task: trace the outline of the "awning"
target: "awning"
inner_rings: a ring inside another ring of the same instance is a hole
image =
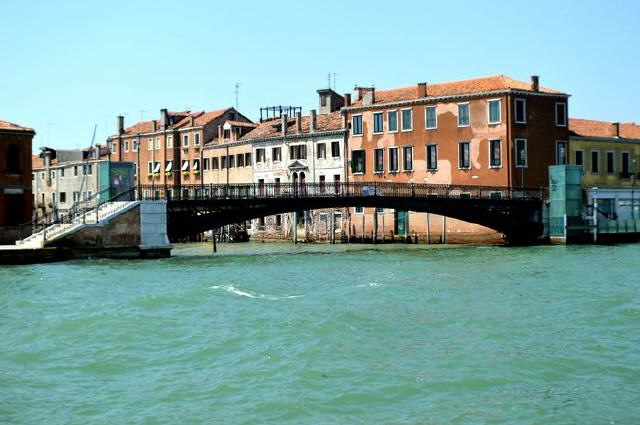
[[[159,173],[160,171],[160,163],[159,161],[154,164],[153,173]]]
[[[181,171],[188,171],[189,169],[189,160],[183,160],[182,165]]]
[[[198,171],[199,167],[199,162],[198,160],[194,160],[193,163],[193,169],[194,171]]]
[[[172,160],[168,160],[165,168],[165,172],[171,172],[173,167],[173,162]]]

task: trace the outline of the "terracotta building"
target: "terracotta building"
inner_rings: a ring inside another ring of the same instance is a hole
[[[350,95],[345,95],[345,106],[342,110],[350,126],[348,145],[351,181],[401,182],[477,186],[520,187],[542,187],[547,185],[548,174],[547,167],[556,163],[566,150],[569,137],[568,124],[568,94],[542,87],[536,75],[527,83],[502,75],[436,84],[420,83],[411,87],[380,91],[374,88],[356,87],[353,100]],[[437,217],[432,227],[428,220],[435,217],[417,217],[409,221],[407,212],[379,210],[379,214],[391,213],[387,233],[433,235],[441,239],[442,228],[453,235],[464,234],[492,233],[489,229],[452,220],[447,224]],[[364,220],[372,224],[373,209],[353,211]],[[371,226],[354,223],[354,230],[364,229],[365,235],[372,234]]]
[[[0,244],[11,244],[19,237],[18,225],[31,221],[33,208],[32,187],[32,169],[31,165],[32,155],[32,140],[35,134],[34,129],[23,127],[0,119]]]
[[[129,127],[124,127],[124,117],[118,116],[118,134],[110,137],[111,159],[115,161],[130,161],[136,163],[137,175],[137,183],[143,185],[170,185],[199,184],[204,182],[202,173],[203,151],[205,145],[211,143],[218,137],[220,127],[227,121],[252,122],[247,118],[231,107],[209,112],[170,112],[165,109],[161,110],[159,119],[139,122]]]

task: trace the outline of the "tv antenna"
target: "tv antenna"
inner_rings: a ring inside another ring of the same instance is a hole
[[[237,111],[239,108],[239,93],[240,83],[236,82],[235,85],[235,91],[234,89],[235,95],[235,107]]]

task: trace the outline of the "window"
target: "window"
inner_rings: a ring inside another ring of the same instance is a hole
[[[282,225],[282,216],[281,214],[277,214],[275,218],[275,224],[277,229],[280,229]],[[323,99],[325,99],[324,96]],[[326,100],[325,101],[326,103]]]
[[[403,149],[403,171],[412,171],[413,169],[413,146],[404,146]]]
[[[387,118],[388,132],[397,132],[398,130],[398,112],[396,111],[388,111],[387,114]]]
[[[153,151],[153,138],[148,138],[147,141],[147,150],[151,151],[152,149]]]
[[[228,168],[234,168],[235,166],[235,157],[234,155],[230,155],[229,157],[228,155],[228,160],[227,165],[228,163]]]
[[[606,155],[607,161],[607,173],[612,175],[615,171],[615,162],[614,157],[615,159],[615,153],[610,151],[608,151]]]
[[[252,164],[252,160],[251,153],[245,153],[245,165],[247,166],[251,166]]]
[[[426,146],[427,152],[427,170],[437,170],[437,145],[435,144],[430,144]]]
[[[92,164],[88,164],[87,167],[87,173],[88,175],[92,175]]]
[[[200,144],[200,134],[198,133],[194,133],[194,146],[199,146]]]
[[[526,100],[524,99],[515,99],[515,122],[517,123],[526,124],[527,121],[526,116]]]
[[[263,148],[257,148],[256,151],[256,162],[259,163],[264,163],[265,161],[265,149]]]
[[[154,164],[153,161],[149,161],[148,164],[148,174],[152,174],[153,172],[153,168]]]
[[[566,104],[564,103],[557,103],[555,104],[556,114],[556,126],[566,127]]]
[[[208,171],[210,168],[210,159],[208,158],[203,158],[203,171]]]
[[[198,159],[193,159],[193,171],[200,171],[200,160]]]
[[[516,153],[515,162],[517,168],[523,168],[527,167],[527,139],[515,139],[515,145]]]
[[[59,194],[60,199],[60,203],[62,204],[66,203],[66,192],[60,192],[60,196]]]
[[[381,112],[374,112],[373,115],[373,134],[378,134],[383,133],[383,113]]]
[[[214,157],[213,159],[212,157],[212,162],[211,166],[212,170],[218,170],[219,168],[219,159],[218,157]]]
[[[398,172],[399,168],[398,157],[398,148],[396,147],[391,147],[393,148],[389,148],[389,171],[392,172]]]
[[[364,207],[358,206],[360,207],[355,207],[354,212],[355,210],[355,214],[364,214]]]
[[[460,103],[462,104],[458,104],[458,127],[466,127],[470,125],[469,103]]]
[[[363,135],[362,134],[362,130],[363,132],[362,125],[362,115],[353,115],[352,118],[352,135],[357,136]]]
[[[501,101],[498,99],[488,100],[488,124],[497,124],[501,123]]]
[[[556,165],[564,165],[567,163],[566,159],[566,142],[564,141],[557,141],[556,144]]]
[[[189,147],[189,136],[190,135],[186,134],[184,135],[183,136],[183,140],[182,145],[183,149],[185,147]]]
[[[331,149],[332,157],[335,158],[339,158],[340,156],[340,145],[338,141],[334,141],[332,142],[331,143]]]
[[[118,146],[117,142],[113,142],[112,140],[111,145],[112,154],[113,153],[117,153],[117,150]]]
[[[79,166],[75,165],[73,167],[73,172],[74,176],[78,176],[78,167]]]
[[[173,137],[172,135],[168,135],[166,138],[166,148],[169,149],[173,148]]]
[[[575,165],[583,166],[584,164],[584,152],[581,150],[576,150],[575,153]]]
[[[630,176],[630,156],[629,152],[624,152],[621,154],[622,160],[622,169],[621,174],[622,172],[622,178],[629,178]]]
[[[236,157],[236,163],[237,167],[244,167],[244,154],[237,154]]]
[[[124,150],[125,152],[129,152],[129,142],[130,141],[126,140],[124,142]]]
[[[326,159],[326,144],[324,143],[319,143],[317,146],[317,158],[320,159]]]
[[[377,173],[383,173],[384,171],[384,149],[382,148],[376,148],[378,149],[374,149],[374,172]]]
[[[272,150],[272,159],[274,162],[279,161],[281,161],[281,147],[273,147]]]
[[[160,150],[161,148],[161,141],[160,137],[157,137],[155,140],[155,150]]]
[[[56,174],[55,170],[52,170],[51,175],[52,173],[52,179],[55,179],[56,178]]]
[[[470,143],[467,141],[459,142],[459,168],[464,169],[470,169]]]
[[[402,128],[401,126],[402,131],[411,131],[413,127],[412,120],[412,109],[405,109],[401,111],[402,124],[401,122]]]
[[[173,171],[173,160],[167,160],[165,163],[165,173],[169,173]]]
[[[186,172],[190,171],[189,170],[190,164],[188,159],[184,159],[186,160],[182,160],[182,162],[181,171]]]
[[[591,151],[591,172],[594,173],[599,173],[599,151]]]
[[[230,139],[231,137],[231,130],[229,129],[224,129],[223,132],[223,139]]]
[[[364,150],[353,150],[352,153],[352,172],[355,174],[364,174],[366,167],[366,159]]]
[[[307,158],[306,153],[306,145],[293,145],[291,146],[290,147],[290,158],[295,160],[296,159],[305,159]]]
[[[74,191],[72,195],[73,197],[73,202],[79,202],[80,200],[80,192],[76,191]]]
[[[65,177],[65,168],[62,168],[58,171],[60,171],[60,175],[61,179],[63,177]]]
[[[44,180],[45,178],[45,173],[43,172],[41,172],[41,180]]]
[[[436,129],[437,127],[437,107],[435,106],[429,106],[425,108],[425,128],[428,129]]]
[[[132,143],[131,148],[132,146],[132,152],[137,152],[139,148],[139,140],[133,140]]]
[[[490,167],[496,168],[501,167],[501,140],[492,140],[489,142],[490,158]]]

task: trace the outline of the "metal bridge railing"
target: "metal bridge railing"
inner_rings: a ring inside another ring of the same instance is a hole
[[[354,182],[350,183],[308,183],[304,184],[280,183],[218,184],[170,185],[138,185],[138,199],[195,200],[238,199],[308,198],[335,197],[376,197],[439,198],[524,200],[544,200],[546,192],[544,188],[513,188],[481,186],[440,185],[404,183]]]

